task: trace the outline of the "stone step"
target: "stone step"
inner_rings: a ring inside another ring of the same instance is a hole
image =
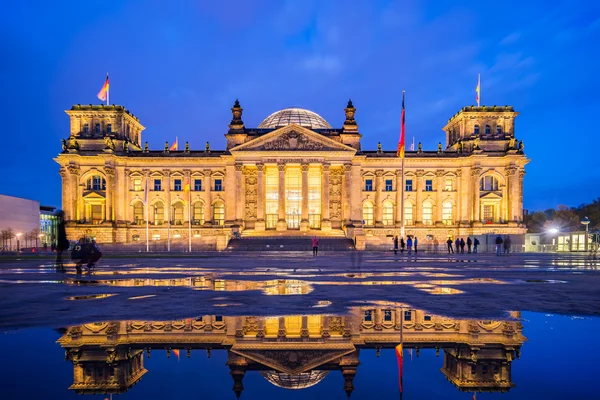
[[[312,251],[312,246],[311,237],[243,237],[240,239],[231,239],[227,248],[229,251]],[[352,239],[333,237],[319,237],[319,251],[350,251],[354,250],[354,244]]]

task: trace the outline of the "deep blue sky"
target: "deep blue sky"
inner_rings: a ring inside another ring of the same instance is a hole
[[[238,97],[243,107],[246,126],[253,127],[273,111],[293,105],[318,112],[335,127],[342,126],[347,98],[353,98],[365,149],[375,149],[379,140],[385,148],[394,149],[398,138],[401,89],[407,90],[407,135],[431,150],[444,138],[441,128],[462,106],[474,104],[477,73],[481,72],[483,105],[512,105],[522,114],[517,118],[516,136],[525,141],[526,155],[531,158],[525,181],[525,207],[530,209],[579,204],[600,196],[600,175],[597,161],[600,139],[595,118],[600,108],[598,97],[600,86],[596,71],[600,70],[600,2],[588,1],[412,1],[179,1],[175,2],[142,0],[122,2],[40,1],[14,2],[0,14],[0,70],[4,87],[0,102],[3,119],[4,154],[0,159],[0,193],[40,200],[44,204],[60,206],[60,178],[53,158],[60,152],[60,139],[68,136],[69,122],[64,110],[76,103],[100,103],[96,97],[107,71],[111,73],[111,103],[124,105],[141,119],[147,128],[142,138],[157,150],[178,136],[180,143],[189,141],[192,148],[202,148],[208,139],[213,148],[223,148],[232,102]]]

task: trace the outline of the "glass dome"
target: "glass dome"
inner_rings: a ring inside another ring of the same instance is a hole
[[[313,386],[321,381],[328,375],[329,371],[318,370],[314,370],[297,374],[289,374],[271,370],[269,371],[261,371],[261,373],[266,380],[277,386],[282,388],[295,390],[307,388]]]
[[[311,129],[332,129],[332,127],[328,124],[326,120],[319,115],[309,110],[298,108],[285,108],[287,109],[280,110],[270,115],[259,124],[258,128],[265,129],[275,129],[292,124],[296,124]]]

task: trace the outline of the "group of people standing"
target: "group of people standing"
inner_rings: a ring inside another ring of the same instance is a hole
[[[400,252],[403,253],[406,247],[408,254],[412,254],[413,248],[416,255],[418,252],[418,239],[415,235],[414,237],[408,236],[405,242],[403,237],[398,238],[397,234],[393,239],[394,249],[394,254],[397,254],[398,249],[400,249]]]
[[[462,238],[456,238],[454,242],[453,242],[452,238],[449,237],[446,243],[447,243],[448,254],[454,253],[458,253],[465,254],[465,245],[467,248],[467,253],[478,253],[478,248],[480,244],[479,240],[475,237],[473,241],[469,236],[466,241]],[[453,244],[456,246],[453,248]]]

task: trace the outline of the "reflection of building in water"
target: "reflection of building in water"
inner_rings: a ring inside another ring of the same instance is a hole
[[[165,349],[169,354],[176,349],[187,352],[188,357],[194,349],[216,350],[223,349],[228,351],[228,364],[234,384],[233,389],[239,397],[243,389],[243,378],[248,371],[258,371],[270,382],[283,388],[300,389],[316,385],[332,371],[341,371],[344,378],[344,390],[350,395],[359,363],[359,350],[391,348],[399,343],[401,330],[405,349],[413,349],[435,348],[437,354],[443,349],[444,359],[442,373],[461,390],[474,391],[508,391],[513,385],[511,378],[511,365],[525,339],[520,321],[492,321],[460,320],[431,315],[423,311],[411,309],[387,309],[383,307],[354,307],[349,316],[292,316],[268,318],[250,316],[241,317],[205,316],[194,319],[155,322],[129,321],[89,324],[69,328],[58,341],[66,351],[66,357],[74,363],[74,384],[70,387],[78,393],[123,392],[137,382],[145,372],[142,357],[145,348],[149,357],[152,349]],[[512,317],[519,317],[519,313],[513,313]]]

